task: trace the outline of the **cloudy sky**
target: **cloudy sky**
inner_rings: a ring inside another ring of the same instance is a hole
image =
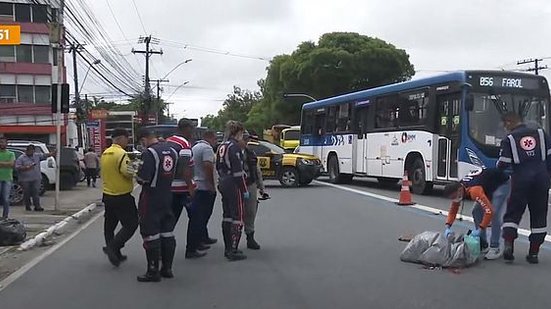
[[[217,112],[233,85],[256,90],[256,81],[265,76],[269,59],[278,54],[289,53],[302,41],[317,40],[323,33],[337,31],[350,31],[381,38],[408,52],[419,76],[434,75],[441,71],[460,69],[524,69],[516,64],[517,60],[529,58],[549,58],[542,64],[551,64],[551,2],[547,0],[457,0],[453,1],[427,0],[239,0],[232,1],[221,0],[85,0],[108,31],[115,45],[139,71],[143,73],[143,57],[130,54],[132,48],[144,48],[136,43],[139,35],[152,34],[162,41],[156,48],[163,49],[165,55],[152,57],[152,79],[162,77],[182,61],[189,59],[193,61],[180,67],[169,76],[170,83],[164,86],[163,98],[173,102],[170,111],[178,116],[198,117]],[[97,82],[93,78],[84,86],[84,92],[98,92]],[[123,31],[120,31],[107,5],[108,1]],[[143,27],[133,3],[135,2],[143,22]],[[551,69],[545,75],[551,78]],[[186,80],[188,85],[179,88]]]

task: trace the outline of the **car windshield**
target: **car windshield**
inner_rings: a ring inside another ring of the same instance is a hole
[[[279,154],[283,154],[286,152],[282,148],[278,146],[267,142],[262,142],[262,140],[259,144],[268,148],[269,148],[272,153]]]
[[[286,131],[284,137],[285,140],[299,140],[300,138],[300,131],[296,130],[288,130],[290,131]]]
[[[504,94],[500,95],[482,94],[474,94],[474,109],[469,113],[470,133],[471,137],[481,144],[489,146],[500,146],[502,139],[506,136],[506,132],[501,123],[501,116],[505,113],[513,111],[519,113],[523,118],[525,124],[530,127],[535,128],[542,128],[547,131],[549,130],[548,109],[548,101],[546,98],[527,95]]]

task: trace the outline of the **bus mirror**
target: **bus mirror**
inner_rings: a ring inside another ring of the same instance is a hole
[[[472,111],[474,108],[474,96],[471,94],[470,94],[466,96],[465,103],[465,107],[467,111]]]

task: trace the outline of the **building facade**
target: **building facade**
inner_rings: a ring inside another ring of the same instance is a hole
[[[51,144],[56,144],[56,129],[55,116],[51,111],[51,84],[65,83],[65,64],[57,62],[59,46],[63,46],[63,38],[59,37],[57,27],[57,1],[52,1],[50,5],[43,5],[33,4],[29,1],[15,0],[10,1],[0,0],[0,24],[17,24],[21,26],[21,45],[15,46],[0,46],[0,133],[10,138],[29,139],[42,141]],[[62,130],[62,143],[67,145],[67,123],[70,119],[66,117]],[[63,66],[63,74],[59,77],[58,70],[58,65]]]

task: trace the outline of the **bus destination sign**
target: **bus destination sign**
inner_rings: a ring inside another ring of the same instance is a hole
[[[505,88],[526,89],[540,89],[540,83],[538,79],[522,77],[518,77],[514,76],[513,77],[501,76],[496,76],[485,75],[479,76],[476,82],[478,86],[483,87]]]

